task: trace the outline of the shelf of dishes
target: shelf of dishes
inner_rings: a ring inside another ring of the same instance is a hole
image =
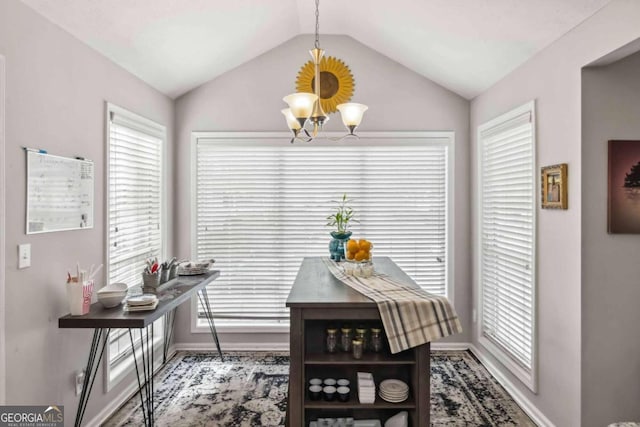
[[[308,380],[307,395],[305,402],[305,407],[312,408],[326,408],[330,407],[341,408],[349,406],[354,406],[370,405],[377,408],[400,407],[411,409],[415,408],[415,402],[410,398],[409,385],[405,382],[396,378],[388,378],[376,384],[373,374],[369,372],[357,372],[357,381],[354,388],[349,379],[345,378],[336,379],[332,378],[312,378]]]

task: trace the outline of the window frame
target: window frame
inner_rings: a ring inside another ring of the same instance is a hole
[[[167,194],[168,172],[167,145],[168,139],[166,126],[132,112],[109,102],[105,102],[105,161],[104,165],[105,171],[104,197],[105,233],[105,279],[109,283],[108,271],[110,252],[110,229],[111,225],[109,212],[110,164],[110,151],[111,113],[119,115],[131,121],[158,131],[161,135],[161,146],[160,175],[161,179],[160,204],[160,223],[161,243],[160,252],[162,258],[166,258],[168,229],[167,218]],[[115,363],[111,363],[110,346],[108,342],[104,357],[104,391],[108,392],[135,370],[131,352],[124,358]],[[163,327],[163,318],[159,318],[154,324],[154,334],[153,347],[157,354],[153,367],[157,369],[156,365],[162,361],[162,353],[164,334]],[[132,333],[135,341],[139,337],[139,332],[133,328]],[[136,345],[136,354],[140,348],[140,345]],[[111,330],[109,341],[113,332]]]
[[[392,140],[397,139],[447,139],[441,144],[447,147],[447,159],[446,172],[447,188],[446,195],[447,199],[445,237],[447,262],[445,276],[445,295],[454,305],[454,280],[455,276],[454,243],[455,203],[454,197],[455,179],[455,131],[384,131],[380,132],[359,132],[359,140],[376,139]],[[196,195],[197,173],[197,144],[199,139],[245,139],[249,138],[266,141],[276,139],[284,141],[288,144],[291,137],[291,133],[281,132],[229,132],[195,131],[191,133],[190,158],[191,173],[190,178],[190,219],[191,257],[194,258],[197,251],[196,245],[197,239],[197,199]],[[247,325],[216,325],[217,333],[289,333],[289,322],[285,322],[281,325],[260,325],[255,322],[247,321]],[[198,319],[198,301],[195,296],[191,301],[190,321],[192,334],[210,333],[207,323]],[[341,138],[345,133],[335,132],[323,132],[323,138]],[[325,144],[321,137],[308,144]],[[348,140],[339,143],[349,143]]]
[[[537,170],[537,163],[536,102],[532,100],[477,126],[476,153],[476,166],[477,190],[475,223],[476,227],[475,254],[477,287],[478,291],[474,305],[477,312],[476,332],[479,344],[486,349],[517,378],[533,392],[537,394],[538,380],[537,303],[537,224],[539,177]],[[532,203],[531,280],[531,370],[527,370],[504,349],[483,334],[483,298],[484,286],[482,279],[483,220],[482,216],[483,190],[483,145],[482,132],[505,123],[528,112],[531,116],[532,135],[531,154],[531,164],[533,176]]]

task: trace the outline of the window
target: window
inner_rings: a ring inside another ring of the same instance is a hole
[[[480,305],[479,342],[493,354],[532,390],[536,391],[535,365],[536,361],[535,330],[535,204],[536,198],[534,116],[534,104],[531,102],[479,127],[478,145],[479,169],[479,259]]]
[[[194,194],[193,256],[198,259],[214,258],[224,274],[212,284],[209,294],[217,325],[236,331],[288,327],[288,313],[285,302],[303,256],[328,256],[329,228],[324,225],[333,208],[332,200],[340,199],[345,192],[351,200],[359,222],[351,227],[354,238],[365,237],[374,243],[373,256],[389,256],[427,291],[443,295],[448,292],[450,258],[449,221],[451,217],[450,190],[453,133],[442,132],[361,137],[357,140],[289,144],[287,135],[262,134],[246,136],[234,134],[195,133],[193,152]],[[204,326],[202,309],[198,306],[199,320],[194,318],[194,327]]]
[[[166,131],[164,127],[113,105],[107,105],[108,152],[108,242],[107,283],[121,282],[133,286],[141,284],[141,273],[145,266],[145,259],[156,257],[162,260],[164,239],[163,208],[164,193],[163,176],[163,155]],[[111,331],[108,352],[108,383],[119,380],[132,365],[130,338],[126,329]],[[154,335],[158,338],[162,336],[161,320],[155,328]],[[133,331],[135,340],[140,341],[139,331]]]

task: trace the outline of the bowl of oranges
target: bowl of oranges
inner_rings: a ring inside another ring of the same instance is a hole
[[[372,262],[372,257],[371,253],[374,245],[369,241],[365,239],[353,239],[346,242],[344,246],[345,257],[344,272],[348,275],[350,275],[367,278],[372,276],[374,272],[374,268]]]
[[[373,248],[373,244],[369,241],[365,239],[349,239],[344,246],[345,256],[345,260],[350,262],[363,263],[371,262],[371,253]]]

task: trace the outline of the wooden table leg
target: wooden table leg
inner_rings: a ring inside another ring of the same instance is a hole
[[[302,384],[304,380],[303,365],[303,323],[301,309],[297,308],[290,308],[290,370],[289,375],[288,398],[287,415],[289,427],[300,427],[304,425],[303,392]]]

